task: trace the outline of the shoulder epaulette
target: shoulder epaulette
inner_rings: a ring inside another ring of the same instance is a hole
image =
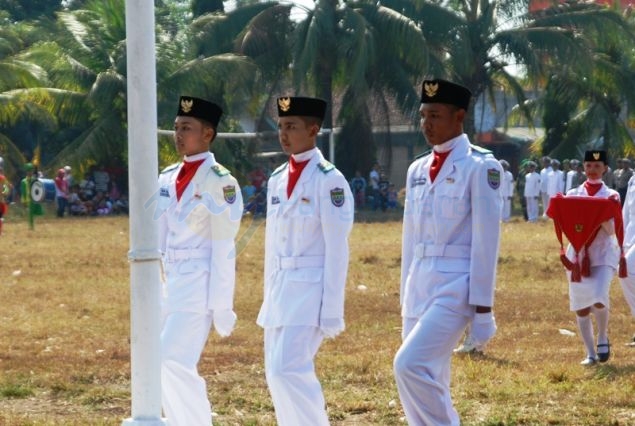
[[[432,150],[428,150],[424,152],[415,156],[415,159],[418,159],[428,155],[432,152]]]
[[[335,169],[335,167],[333,164],[326,160],[322,160],[317,166],[322,172],[326,174]]]
[[[211,168],[213,172],[214,171],[215,174],[220,177],[225,176],[230,174],[230,171],[226,168],[220,164],[216,163],[218,164],[214,164]]]
[[[271,175],[272,176],[276,175],[283,171],[287,167],[288,163],[289,162],[285,162],[274,170]]]
[[[471,149],[475,152],[485,155],[488,154],[492,154],[492,151],[482,147],[472,144],[470,144]]]
[[[161,171],[161,174],[171,171],[177,168],[180,164],[181,163],[175,163],[168,166]]]

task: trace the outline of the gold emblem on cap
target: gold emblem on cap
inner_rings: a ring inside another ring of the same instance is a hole
[[[288,97],[282,97],[284,98],[279,98],[278,103],[278,105],[281,111],[285,112],[289,110],[291,107],[291,99]]]
[[[194,101],[192,100],[187,100],[183,99],[182,101],[181,99],[181,108],[184,113],[188,113],[192,110]]]
[[[600,158],[600,153],[598,152],[593,152],[592,155],[594,159],[594,160],[598,161]]]
[[[439,87],[438,83],[424,83],[424,88],[425,92],[428,97],[434,97],[437,93]]]

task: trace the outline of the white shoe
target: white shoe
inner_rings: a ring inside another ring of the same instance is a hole
[[[585,366],[591,366],[596,364],[597,360],[595,357],[587,356],[589,357],[585,358],[581,363],[580,361],[580,365]]]
[[[482,353],[483,351],[483,346],[477,345],[474,344],[470,336],[467,336],[464,341],[458,348],[454,349],[454,353],[462,354],[469,353]]]

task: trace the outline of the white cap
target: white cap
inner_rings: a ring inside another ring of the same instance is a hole
[[[71,171],[71,167],[67,165],[67,166],[64,167],[64,169],[66,172]]]

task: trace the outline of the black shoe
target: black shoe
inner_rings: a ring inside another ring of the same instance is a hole
[[[598,361],[602,363],[606,362],[609,360],[610,356],[610,343],[607,342],[606,344],[598,344],[597,346],[598,354],[597,352]],[[601,353],[600,353],[599,349],[604,347],[608,348],[607,349],[607,352]]]

